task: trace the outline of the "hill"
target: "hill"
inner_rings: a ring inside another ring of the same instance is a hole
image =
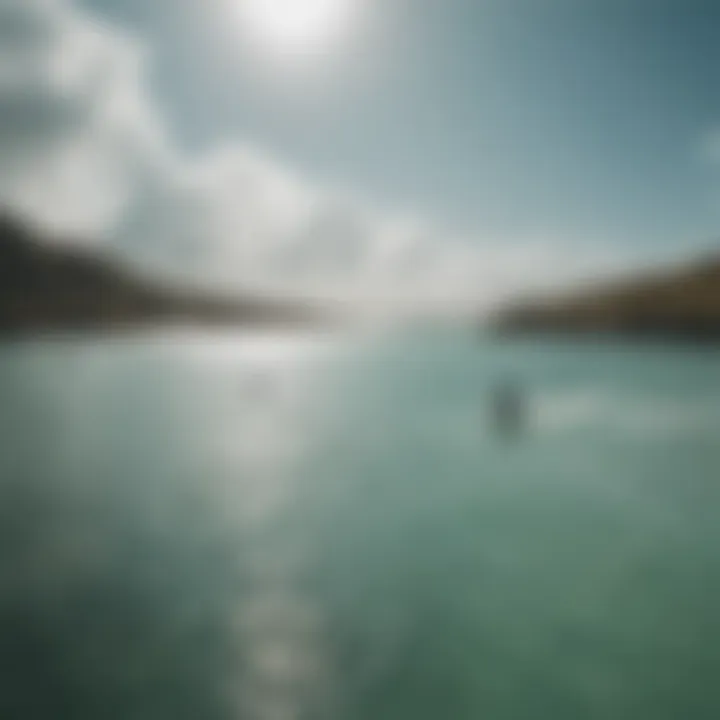
[[[51,242],[11,216],[0,216],[0,334],[10,334],[64,330],[108,329],[162,323],[178,323],[236,325],[298,324],[316,321],[320,315],[302,304],[252,298],[218,297],[176,287],[143,277],[108,254],[63,243]]]
[[[720,342],[720,258],[714,257],[686,267],[652,274],[647,276],[585,289],[580,292],[516,303],[502,310],[493,318],[492,327],[501,334],[550,334],[573,335],[585,334],[666,340]]]

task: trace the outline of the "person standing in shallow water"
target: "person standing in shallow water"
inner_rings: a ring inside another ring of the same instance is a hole
[[[525,399],[519,384],[506,380],[497,386],[493,394],[492,421],[496,434],[504,438],[516,438],[523,433],[526,423],[526,414]]]

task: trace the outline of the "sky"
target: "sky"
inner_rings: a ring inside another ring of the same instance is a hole
[[[335,41],[301,49],[263,46],[233,0],[0,0],[0,60],[0,101],[0,201],[61,230],[108,243],[140,261],[221,284],[377,298],[480,303],[497,296],[669,256],[684,257],[713,246],[720,220],[720,4],[708,0],[355,0],[351,21]]]

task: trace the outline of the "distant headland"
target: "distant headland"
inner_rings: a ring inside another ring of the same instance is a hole
[[[217,296],[147,278],[108,254],[63,243],[52,242],[23,222],[6,213],[0,216],[0,336],[57,331],[113,330],[169,323],[230,326],[302,325],[321,321],[321,313],[305,304],[248,297]]]
[[[500,310],[491,320],[491,328],[503,336],[538,334],[576,337],[581,335],[608,336],[616,338],[687,342],[720,342],[720,254],[687,266],[650,274],[632,279],[605,283],[573,293],[518,302]]]

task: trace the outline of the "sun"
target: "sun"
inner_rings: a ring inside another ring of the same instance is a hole
[[[357,0],[239,0],[241,20],[250,36],[268,49],[285,54],[297,55],[321,53],[340,38],[349,25],[351,12]]]

